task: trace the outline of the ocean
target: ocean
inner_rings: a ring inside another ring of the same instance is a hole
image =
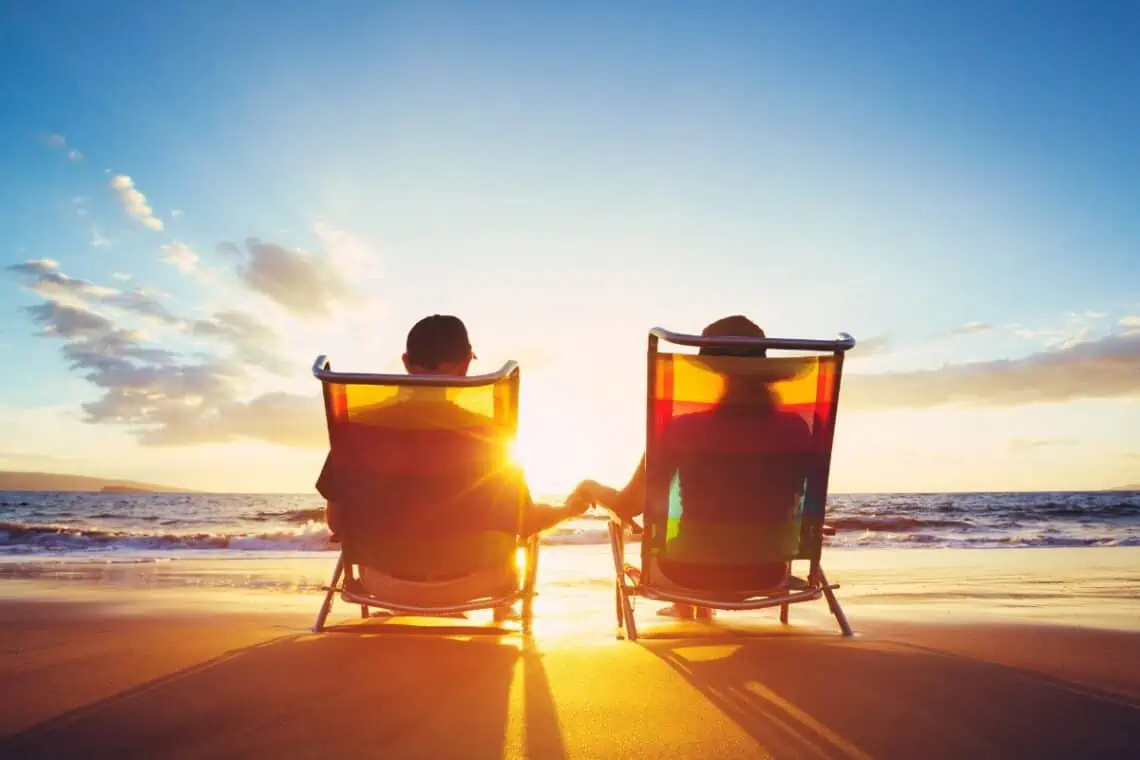
[[[323,520],[323,502],[314,495],[27,492],[0,492],[0,559],[82,558],[305,555],[336,550]],[[827,539],[827,546],[849,548],[1003,548],[1140,546],[1140,492],[970,493],[832,495],[829,504],[829,522],[837,533]],[[607,542],[605,516],[589,514],[562,524],[544,537],[545,545],[599,545]]]

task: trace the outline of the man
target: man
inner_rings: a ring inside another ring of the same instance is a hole
[[[797,488],[803,483],[802,455],[782,458],[748,453],[714,467],[692,460],[667,463],[660,470],[679,474],[686,514],[693,518],[717,519],[715,515],[741,509],[762,511],[777,520],[798,500]],[[798,452],[810,448],[810,428],[797,414],[779,411],[764,380],[747,385],[729,383],[714,409],[672,419],[664,437],[673,444],[696,443],[698,448],[741,436],[774,450],[783,448]],[[755,584],[760,587],[780,569],[775,562],[731,569],[664,559],[658,563],[666,578],[690,588],[711,589]],[[621,491],[590,480],[581,482],[575,493],[607,508],[626,520],[641,514],[647,498],[647,484],[644,455],[627,485]],[[701,332],[704,337],[765,337],[764,330],[743,315],[735,315],[712,322]],[[711,620],[712,609],[677,603],[660,611],[661,615]],[[701,348],[699,354],[706,356],[766,356],[766,349]],[[658,483],[654,489],[668,489],[668,483]]]
[[[360,546],[359,552],[374,558],[379,568],[365,567],[375,575],[378,568],[391,580],[456,582],[485,568],[489,558],[511,557],[516,530],[529,537],[587,510],[592,503],[576,492],[562,509],[532,502],[522,471],[507,461],[505,442],[497,437],[493,420],[450,401],[444,388],[406,387],[380,403],[350,412],[352,425],[362,434],[352,444],[329,454],[315,487],[328,502],[327,518],[331,533]],[[455,316],[434,314],[417,322],[408,333],[403,363],[410,375],[466,376],[474,356],[464,323]],[[382,436],[369,436],[369,428],[383,428]],[[417,476],[414,471],[422,464],[429,475]]]

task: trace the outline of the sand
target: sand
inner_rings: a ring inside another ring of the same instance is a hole
[[[615,641],[610,590],[601,567],[573,552],[547,555],[534,640],[493,628],[480,614],[468,620],[360,618],[355,607],[339,604],[326,634],[308,633],[319,595],[279,585],[248,591],[227,582],[251,569],[228,561],[132,567],[109,580],[9,573],[0,585],[0,757],[186,757],[663,758],[845,757],[854,758],[1140,757],[1140,604],[1135,595],[1136,552],[1080,549],[1037,554],[1033,551],[836,553],[830,570],[858,636],[842,639],[820,603],[793,608],[792,626],[780,627],[773,613],[722,614],[712,626],[656,619],[653,604],[638,604],[644,639],[637,644]],[[308,566],[261,565],[261,577],[306,578],[329,564],[327,557]],[[1059,604],[1061,578],[1073,572],[1095,583],[1075,583],[1069,604]]]

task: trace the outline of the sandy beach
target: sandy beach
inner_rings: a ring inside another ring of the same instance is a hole
[[[0,757],[330,757],[348,753],[394,758],[917,757],[1130,757],[1140,749],[1140,604],[1135,595],[1140,552],[1128,549],[834,552],[829,567],[858,636],[840,638],[821,603],[793,608],[792,626],[779,626],[774,613],[723,613],[713,625],[672,622],[655,616],[652,602],[637,605],[645,639],[637,645],[616,640],[602,553],[547,552],[532,642],[494,628],[478,613],[465,620],[360,618],[356,608],[338,604],[326,634],[308,633],[319,594],[305,585],[329,566],[329,559],[201,560],[99,566],[79,564],[17,576],[10,567],[0,587],[0,681]],[[231,581],[254,576],[278,580],[258,590]]]

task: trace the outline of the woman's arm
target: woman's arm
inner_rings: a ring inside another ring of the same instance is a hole
[[[623,519],[628,521],[642,512],[646,494],[645,461],[643,456],[631,479],[623,489],[619,490],[601,484],[592,480],[583,481],[575,492],[580,491],[592,501],[610,510]]]

